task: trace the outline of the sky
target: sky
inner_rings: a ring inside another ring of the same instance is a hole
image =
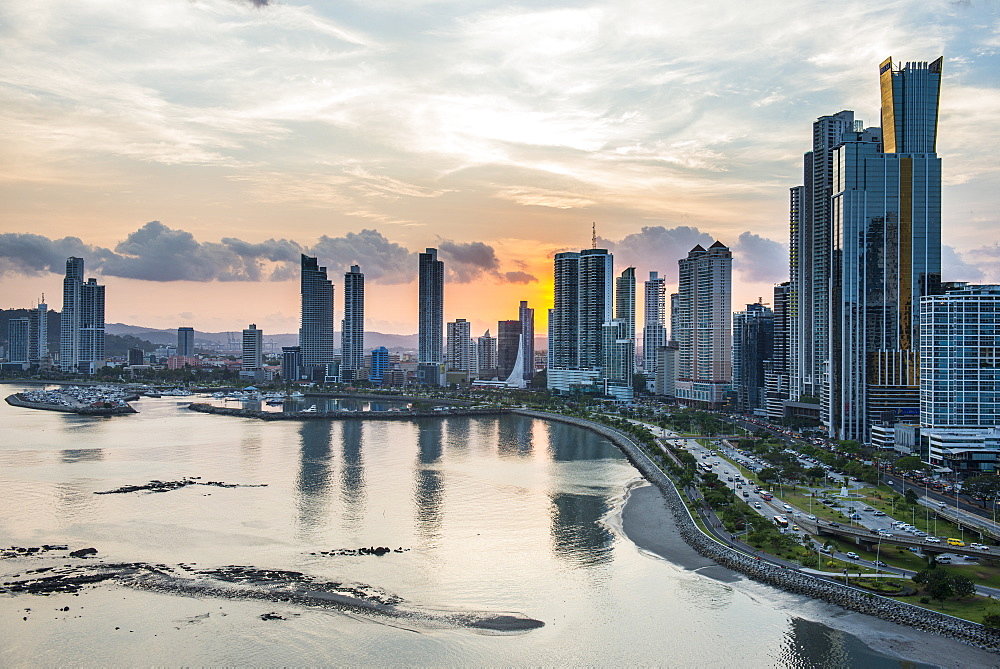
[[[192,326],[201,331],[239,330],[254,322],[268,334],[298,331],[298,255],[316,255],[335,283],[335,310],[342,312],[342,273],[357,263],[366,275],[366,330],[408,334],[417,331],[416,254],[434,246],[447,265],[445,319],[467,318],[477,334],[517,315],[519,299],[536,308],[536,330],[543,335],[552,296],[552,255],[589,247],[595,224],[599,245],[614,252],[616,272],[634,265],[640,285],[655,270],[676,288],[677,262],[694,246],[720,240],[734,251],[733,309],[769,296],[775,283],[787,280],[788,188],[800,183],[814,119],[848,108],[869,125],[879,124],[878,66],[887,56],[903,62],[945,58],[938,149],[944,165],[943,279],[1000,283],[1000,206],[1000,2],[977,0],[650,2],[643,0],[507,3],[441,0],[306,2],[299,0],[36,0],[0,4],[0,308],[32,307],[44,292],[49,307],[59,309],[66,256],[84,257],[87,273],[107,286],[107,321],[161,328]]]

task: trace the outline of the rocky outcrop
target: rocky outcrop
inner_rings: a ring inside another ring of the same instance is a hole
[[[894,600],[829,580],[777,565],[722,544],[708,536],[698,527],[672,481],[629,436],[618,430],[583,419],[535,411],[515,410],[522,415],[572,424],[600,434],[616,445],[648,481],[660,489],[676,521],[681,538],[699,553],[723,566],[755,580],[793,593],[815,598],[854,611],[951,638],[992,651],[1000,651],[1000,632],[976,623]]]

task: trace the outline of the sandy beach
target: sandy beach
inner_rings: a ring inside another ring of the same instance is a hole
[[[811,620],[822,623],[856,636],[876,651],[903,659],[944,667],[1000,667],[1000,656],[939,636],[842,609],[817,600],[810,600],[754,582],[698,554],[679,537],[675,523],[662,495],[656,487],[648,484],[633,486],[627,492],[621,514],[621,527],[626,537],[642,550],[685,568],[723,582],[730,583],[754,597],[776,602],[779,609],[785,601],[789,609],[808,613]]]

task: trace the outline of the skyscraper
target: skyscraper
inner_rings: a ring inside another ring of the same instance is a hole
[[[762,304],[747,304],[746,310],[733,314],[732,375],[738,410],[745,413],[753,413],[758,410],[763,410],[766,404],[765,385],[765,362],[773,358],[774,348],[774,312]]]
[[[521,343],[521,320],[503,320],[498,322],[497,351],[497,375],[500,380],[506,380],[513,370],[518,357]]]
[[[41,366],[48,356],[48,318],[47,305],[44,301],[44,294],[41,300],[35,308],[29,310],[28,357],[28,361],[31,366]]]
[[[250,324],[248,328],[244,329],[242,333],[242,360],[241,369],[244,371],[258,371],[262,369],[263,365],[263,334],[261,330],[256,328],[256,324]]]
[[[831,253],[833,234],[830,216],[830,201],[833,191],[835,148],[841,144],[844,133],[854,127],[854,112],[845,110],[835,114],[821,117],[812,126],[812,150],[804,154],[803,185],[790,189],[790,270],[791,348],[790,353],[791,397],[796,400],[802,395],[818,398],[822,395],[829,355]]]
[[[344,274],[344,318],[342,322],[341,353],[341,375],[344,380],[353,380],[356,372],[363,367],[364,357],[364,276],[358,265],[352,265],[349,272]]]
[[[634,267],[627,267],[616,280],[615,297],[615,319],[624,321],[625,327],[625,337],[628,341],[627,344],[631,349],[626,362],[628,368],[629,385],[631,381],[631,376],[635,368],[636,316],[636,280]]]
[[[519,319],[521,323],[522,343],[522,353],[524,365],[524,381],[531,381],[534,377],[535,372],[534,355],[534,309],[529,307],[527,301],[520,301],[519,308]]]
[[[477,338],[478,371],[480,378],[492,378],[496,376],[497,364],[497,340],[490,335],[490,331],[486,330],[483,336]]]
[[[666,304],[665,279],[659,277],[658,272],[650,271],[648,280],[644,283],[644,316],[643,339],[643,370],[647,379],[651,383],[655,376],[657,365],[657,348],[666,345]]]
[[[292,382],[301,380],[302,364],[301,346],[282,346],[282,379],[287,382]]]
[[[447,323],[447,366],[448,370],[464,371],[468,372],[472,371],[472,351],[471,324],[465,319],[456,319],[456,321]]]
[[[728,247],[717,241],[706,250],[698,245],[691,250],[687,257],[679,260],[679,281],[675,312],[672,316],[678,347],[676,396],[682,403],[707,408],[720,408],[724,400],[724,394],[732,380],[731,274],[732,266],[732,255]]]
[[[321,381],[334,361],[334,290],[331,282],[327,277],[326,268],[318,266],[317,258],[301,255],[301,323],[299,333],[299,342],[302,358],[302,365],[308,378]]]
[[[186,357],[193,357],[195,353],[194,336],[195,332],[193,327],[178,327],[177,332],[177,348],[176,355]]]
[[[921,352],[920,357],[920,384],[922,400],[920,407],[920,424],[922,429],[980,429],[1000,427],[1000,285],[947,284],[943,294],[922,297],[920,301]]]
[[[791,329],[791,315],[789,305],[790,281],[775,286],[773,292],[773,319],[774,327],[772,356],[764,362],[765,405],[769,419],[778,420],[785,418],[785,402],[789,400],[789,341]]]
[[[888,124],[889,137],[876,128],[846,132],[834,155],[834,186],[831,204],[833,231],[832,243],[829,390],[824,396],[824,415],[832,437],[870,442],[872,424],[919,408],[919,298],[941,292],[941,163],[935,152],[942,58],[931,63],[915,62],[896,68],[889,58],[880,67],[883,123]]]
[[[592,248],[576,252],[557,253],[554,260],[554,307],[550,310],[549,329],[549,363],[547,373],[548,388],[565,392],[577,386],[593,386],[599,382],[604,361],[604,325],[612,320],[614,303],[613,290],[613,256],[605,249]]]
[[[60,370],[93,375],[104,362],[105,330],[105,287],[92,278],[84,282],[84,262],[82,258],[70,257],[66,263],[66,275],[63,282],[63,309],[60,322]]]
[[[66,262],[66,271],[63,283],[63,302],[60,321],[60,351],[59,366],[61,371],[68,372],[75,372],[80,359],[80,295],[84,274],[84,259],[75,257],[69,257]]]
[[[28,364],[29,319],[25,317],[21,318],[13,318],[8,321],[8,343],[7,358],[9,362]]]
[[[441,382],[440,368],[444,360],[442,349],[444,329],[443,311],[444,293],[444,262],[437,259],[437,248],[428,248],[418,257],[418,377],[422,383],[438,386]]]

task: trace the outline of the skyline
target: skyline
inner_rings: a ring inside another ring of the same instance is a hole
[[[791,20],[784,3],[733,4],[719,23],[719,7],[687,8],[684,15],[634,4],[595,3],[585,8],[431,4],[324,7],[226,0],[131,7],[112,1],[81,6],[57,1],[0,9],[7,62],[0,70],[2,157],[11,166],[0,181],[0,273],[3,283],[0,308],[30,307],[43,291],[56,311],[59,275],[68,256],[79,256],[109,292],[107,321],[168,328],[190,324],[203,331],[241,330],[250,321],[274,333],[298,330],[298,254],[313,255],[336,276],[357,263],[366,275],[368,329],[409,334],[417,331],[416,253],[438,247],[447,269],[444,321],[467,317],[475,334],[515,316],[520,299],[539,309],[537,331],[544,332],[552,294],[552,255],[589,247],[591,222],[597,221],[600,246],[614,253],[618,270],[634,265],[640,281],[656,270],[676,292],[677,262],[694,246],[719,240],[734,251],[733,308],[770,296],[773,284],[787,279],[788,188],[801,183],[801,163],[815,118],[848,109],[870,126],[879,124],[877,67],[888,56],[902,62],[946,57],[938,154],[944,159],[943,278],[998,283],[995,200],[999,169],[988,148],[1000,145],[995,119],[1000,111],[1000,10],[993,4],[963,2],[809,5]],[[343,314],[343,295],[337,290],[336,313]]]

